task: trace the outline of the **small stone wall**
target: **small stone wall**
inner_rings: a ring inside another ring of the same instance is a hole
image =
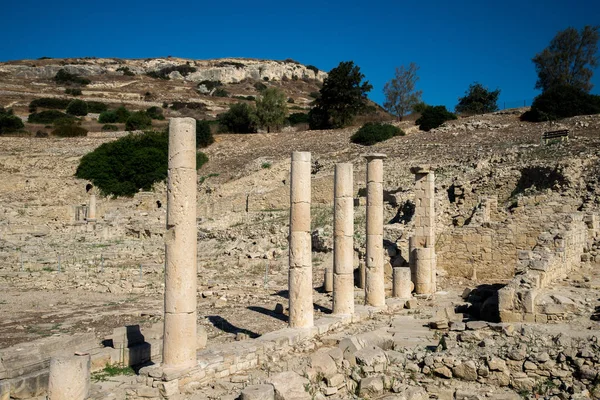
[[[531,251],[519,251],[516,267],[517,274],[507,285],[498,291],[499,317],[502,322],[545,322],[559,319],[565,310],[562,304],[537,304],[536,299],[540,290],[546,287],[552,282],[566,277],[568,273],[579,265],[583,254],[588,245],[588,240],[596,234],[596,230],[587,228],[590,224],[584,222],[585,215],[581,213],[557,214],[558,220],[551,229],[539,235],[535,249]]]

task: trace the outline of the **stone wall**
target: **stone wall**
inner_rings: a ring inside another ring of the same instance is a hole
[[[547,304],[540,304],[535,300],[539,297],[540,291],[556,280],[566,277],[569,272],[580,265],[581,259],[585,250],[589,245],[589,240],[597,235],[596,216],[591,215],[587,217],[581,213],[570,213],[566,214],[557,214],[551,218],[555,221],[552,227],[538,236],[535,248],[530,251],[519,251],[516,266],[517,274],[507,285],[498,291],[499,317],[502,322],[545,322],[558,319],[565,311],[564,304],[555,303]]]

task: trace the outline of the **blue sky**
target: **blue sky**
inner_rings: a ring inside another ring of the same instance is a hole
[[[600,25],[600,0],[549,0],[488,2],[484,1],[321,1],[305,0],[301,2],[271,1],[215,1],[169,2],[150,0],[83,2],[67,0],[57,2],[24,0],[17,2],[5,2],[1,27],[0,61],[47,56],[59,58],[85,56],[133,58],[157,57],[170,55],[198,59],[226,57],[246,57],[272,59],[291,58],[329,71],[341,61],[353,60],[374,87],[368,97],[381,104],[384,99],[382,91],[384,83],[392,78],[395,67],[415,61],[420,67],[418,88],[423,90],[423,100],[429,104],[443,104],[452,109],[471,83],[477,81],[491,89],[501,88],[499,106],[517,106],[530,101],[539,93],[533,89],[537,77],[530,58],[547,46],[557,32],[571,26]],[[600,94],[600,71],[595,70],[593,93]]]

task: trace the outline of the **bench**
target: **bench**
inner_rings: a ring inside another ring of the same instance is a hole
[[[559,141],[567,140],[568,142],[569,136],[569,132],[569,129],[559,130],[554,131],[544,132],[542,136],[542,140],[544,144],[548,144],[549,143],[547,142],[561,140]]]

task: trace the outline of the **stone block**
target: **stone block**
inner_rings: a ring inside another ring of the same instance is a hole
[[[269,384],[261,384],[259,385],[254,385],[248,386],[241,391],[240,400],[275,400],[275,393],[273,385]]]
[[[275,397],[276,400],[311,400],[311,395],[304,389],[310,383],[309,380],[292,371],[285,371],[269,377],[268,381],[274,387]]]

